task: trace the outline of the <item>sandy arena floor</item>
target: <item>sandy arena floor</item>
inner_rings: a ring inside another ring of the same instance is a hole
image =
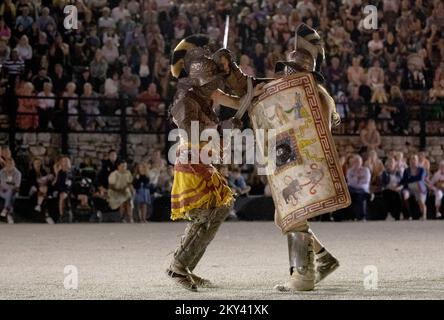
[[[340,260],[341,266],[337,271],[317,286],[314,292],[295,294],[274,293],[273,286],[287,279],[288,267],[286,241],[272,222],[228,222],[224,224],[195,272],[211,279],[220,286],[216,289],[206,289],[194,294],[177,287],[163,274],[184,227],[185,223],[151,223],[146,225],[134,224],[64,224],[58,225],[32,224],[0,225],[0,299],[444,299],[444,221],[430,221],[349,223],[313,223],[312,227],[322,241]],[[64,285],[64,268],[67,264],[78,267],[78,290],[65,290]],[[369,265],[376,266],[378,275],[378,289],[366,290],[364,284],[364,268]]]

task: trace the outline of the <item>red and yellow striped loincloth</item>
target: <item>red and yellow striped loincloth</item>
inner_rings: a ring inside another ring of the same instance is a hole
[[[198,164],[175,164],[174,179],[171,196],[171,218],[173,220],[186,218],[186,213],[191,210],[198,208],[209,209],[226,205],[230,205],[233,201],[233,194],[226,182],[226,180],[212,165]]]

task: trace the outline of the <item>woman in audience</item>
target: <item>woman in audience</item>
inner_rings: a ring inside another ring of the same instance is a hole
[[[0,169],[4,168],[6,165],[6,161],[13,158],[12,157],[12,156],[10,148],[7,146],[2,146],[0,150]]]
[[[409,120],[407,108],[401,92],[399,86],[394,85],[390,87],[390,103],[392,110],[391,118],[393,119],[393,131],[399,134],[406,135],[408,134]]]
[[[347,72],[347,79],[349,83],[349,89],[355,86],[359,88],[363,82],[365,78],[365,72],[361,65],[360,64],[360,57],[354,57],[352,61],[352,65],[348,67]]]
[[[156,190],[162,195],[165,196],[165,195],[169,196],[171,192],[173,182],[174,174],[174,166],[169,165],[171,166],[166,167],[160,171],[160,173],[158,181]]]
[[[424,151],[420,151],[418,154],[419,166],[424,168],[426,172],[426,179],[429,179],[430,177],[430,162],[427,158],[426,154]]]
[[[22,176],[19,170],[15,167],[15,163],[13,159],[7,159],[4,168],[0,170],[0,197],[3,199],[4,203],[3,209],[0,214],[1,217],[7,217],[7,222],[11,224],[14,223],[13,214],[13,208],[15,197],[19,190]]]
[[[93,131],[96,130],[96,125],[102,128],[106,126],[106,124],[100,115],[100,111],[99,107],[100,103],[99,97],[97,93],[93,91],[93,86],[89,83],[85,83],[83,89],[84,89],[81,102],[80,101],[80,106],[86,115],[85,129]]]
[[[65,91],[62,96],[67,99],[60,101],[61,106],[60,110],[67,106],[68,118],[68,125],[71,130],[82,131],[83,129],[79,122],[78,113],[79,113],[78,106],[79,108],[78,96],[76,93],[76,83],[72,82],[67,83]]]
[[[30,170],[28,174],[28,182],[30,186],[29,195],[34,206],[34,210],[38,213],[43,212],[45,215],[45,219],[47,223],[52,224],[54,223],[51,217],[49,216],[47,203],[48,195],[48,183],[54,178],[45,169],[42,164],[42,160],[36,157],[32,162]]]
[[[66,210],[70,210],[69,203],[69,194],[71,187],[72,183],[71,172],[71,162],[69,158],[63,155],[54,165],[54,171],[55,177],[52,186],[57,196],[58,202],[58,211],[59,219],[65,216]],[[71,215],[71,213],[68,214]]]
[[[381,179],[383,191],[383,197],[384,203],[387,213],[390,213],[395,220],[399,220],[402,209],[401,193],[400,193],[403,187],[400,182],[401,182],[402,176],[400,172],[396,168],[396,162],[394,158],[391,157],[386,160],[385,167]]]
[[[360,134],[360,138],[362,145],[361,151],[359,152],[364,154],[372,150],[378,150],[378,149],[381,144],[381,139],[380,134],[376,127],[375,120],[371,119],[367,121],[367,126],[361,130]]]
[[[37,109],[38,103],[37,99],[33,99],[35,96],[34,87],[31,82],[25,82],[22,89],[19,89],[17,95],[25,97],[32,97],[30,98],[18,98],[18,107],[17,111],[19,115],[17,115],[17,124],[20,129],[26,130],[31,129],[35,130],[38,126],[38,120]],[[21,116],[20,113],[24,113]]]
[[[157,185],[161,172],[167,168],[167,164],[165,160],[165,159],[162,158],[160,150],[155,150],[152,154],[151,152],[151,157],[149,161],[150,168],[149,169],[149,176],[151,183]]]
[[[347,171],[346,177],[349,188],[350,194],[352,199],[352,203],[350,207],[351,212],[351,216],[356,220],[367,220],[367,200],[369,196],[370,191],[370,187],[371,175],[370,170],[362,165],[362,158],[358,155],[354,155],[352,159],[352,165]]]
[[[136,172],[133,184],[135,190],[134,203],[138,212],[139,220],[142,223],[146,223],[148,218],[148,211],[151,205],[150,182],[148,175],[148,168],[147,164],[143,163],[139,163],[136,168]]]
[[[396,171],[397,170],[403,175],[405,170],[408,166],[406,162],[404,157],[404,153],[400,151],[396,151],[398,152],[394,152],[393,156],[395,160]]]
[[[404,187],[402,191],[403,200],[407,210],[410,218],[412,217],[412,209],[409,204],[409,198],[414,197],[419,207],[421,216],[420,217],[421,220],[427,220],[427,212],[426,201],[427,197],[426,178],[426,170],[419,166],[419,160],[417,155],[412,155],[409,160],[409,167],[405,170],[402,178],[401,183]]]
[[[33,56],[33,49],[29,43],[29,38],[25,35],[24,35],[20,38],[19,42],[15,48],[18,52],[19,56],[25,63],[29,63],[31,60]]]
[[[433,176],[429,184],[431,189],[432,189],[435,196],[435,198],[436,218],[440,218],[442,215],[442,202],[444,190],[444,160],[443,160],[439,163],[439,167],[438,169]]]
[[[111,209],[115,210],[119,209],[121,214],[122,222],[128,222],[133,223],[133,217],[132,213],[133,207],[133,196],[134,192],[133,185],[133,178],[131,172],[127,169],[127,165],[126,161],[120,160],[117,164],[117,170],[113,171],[110,175],[108,179],[109,184],[108,189],[108,202]]]
[[[375,150],[371,150],[368,154],[368,158],[365,162],[365,166],[368,167],[371,173],[371,183],[370,190],[372,194],[376,193],[380,191],[381,191],[381,187],[382,187],[380,182],[381,176],[384,170],[384,166],[382,161],[380,160],[376,151]]]

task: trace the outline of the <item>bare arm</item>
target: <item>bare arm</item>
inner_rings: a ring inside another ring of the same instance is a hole
[[[233,109],[239,109],[240,103],[240,98],[236,96],[229,95],[223,92],[222,90],[218,89],[219,90],[214,91],[212,95],[212,97],[213,101],[217,104],[224,105],[224,106],[229,107]]]
[[[366,135],[367,133],[367,131],[365,130],[361,130],[360,135],[361,142],[365,145],[364,146],[368,147],[370,144],[368,140]]]
[[[237,96],[227,94],[221,90],[219,89],[215,91],[214,91],[212,95],[212,98],[215,103],[223,105],[231,108],[236,110],[240,108],[240,98]],[[260,95],[265,91],[264,87],[265,83],[258,83],[254,88],[253,93],[253,97],[256,97]]]
[[[380,146],[381,142],[381,138],[379,132],[377,132],[375,144],[374,142],[371,146],[375,148],[378,148]]]

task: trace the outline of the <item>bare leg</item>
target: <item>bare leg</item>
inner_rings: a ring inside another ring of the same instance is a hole
[[[64,213],[65,209],[65,201],[67,198],[67,193],[63,192],[61,192],[59,198],[59,216],[62,217]]]
[[[434,190],[435,196],[435,200],[436,214],[436,218],[441,218],[442,214],[441,213],[441,206],[442,202],[443,194],[442,190],[438,189],[436,189]]]
[[[147,205],[143,203],[139,205],[139,209],[140,221],[144,223],[146,222],[147,214]]]
[[[126,203],[125,207],[126,214],[130,223],[133,223],[134,221],[133,219],[132,208],[130,200],[129,199]]]
[[[427,207],[425,203],[425,199],[420,199],[419,198],[418,203],[420,210],[421,214],[421,218],[422,220],[426,220],[427,218]]]
[[[88,196],[83,194],[79,194],[81,195],[78,195],[78,199],[80,202],[80,206],[82,207],[86,207],[90,206],[88,204]]]
[[[45,198],[43,195],[39,194],[37,198],[37,205],[40,206],[41,206]]]

